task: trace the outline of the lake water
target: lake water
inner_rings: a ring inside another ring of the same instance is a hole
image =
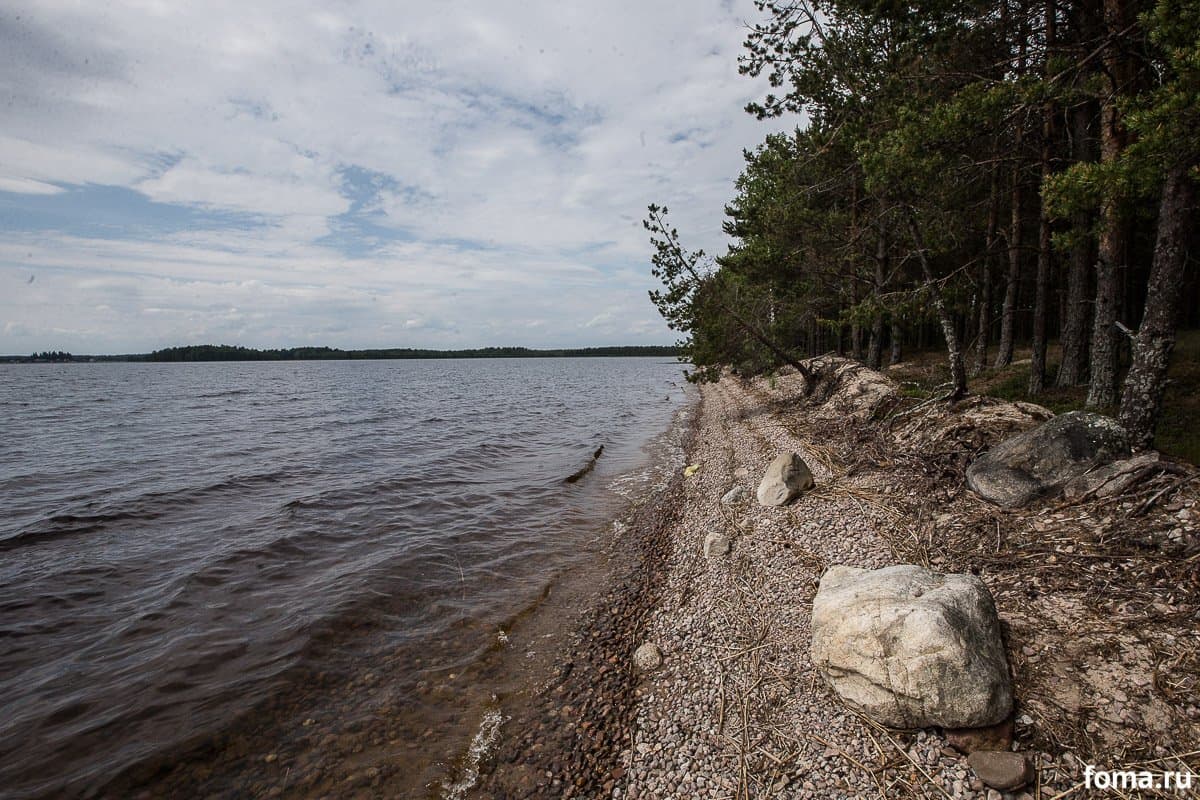
[[[416,797],[437,796],[461,751],[503,676],[506,626],[536,609],[553,581],[595,558],[620,530],[615,520],[677,467],[672,441],[687,400],[679,366],[668,359],[622,358],[168,364],[0,365],[0,797],[117,796],[129,790],[156,797],[185,787],[216,796],[339,794],[340,783]],[[604,445],[594,470],[574,483],[563,482]]]

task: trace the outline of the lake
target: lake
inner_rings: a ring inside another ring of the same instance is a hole
[[[456,758],[501,688],[522,679],[511,665],[549,649],[521,642],[522,653],[509,652],[508,629],[542,608],[554,582],[583,577],[621,534],[621,518],[678,467],[678,434],[689,400],[680,365],[663,358],[580,358],[148,364],[122,363],[0,366],[0,709],[0,797],[115,796],[142,788],[147,797],[184,786],[219,796],[326,794],[348,779],[415,797],[437,796],[455,779]],[[595,468],[571,484],[563,480],[585,468],[602,445]]]

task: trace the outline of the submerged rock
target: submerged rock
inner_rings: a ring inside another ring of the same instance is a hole
[[[757,499],[762,506],[783,506],[795,499],[805,490],[812,488],[814,481],[811,470],[797,453],[781,453],[771,462],[763,476],[757,491]]]
[[[1115,420],[1102,415],[1086,412],[1070,412],[1053,418],[1032,429],[1007,439],[989,450],[973,462],[966,472],[967,485],[981,497],[1004,507],[1020,507],[1037,498],[1058,492],[1069,482],[1098,466],[1130,455],[1127,433]]]
[[[1012,708],[1012,688],[996,610],[988,589],[975,575],[937,574],[916,565],[899,565],[873,571],[836,565],[823,574],[813,605],[811,659],[829,685],[849,705],[886,726],[911,729],[934,726],[963,728],[993,725],[1008,717]]]

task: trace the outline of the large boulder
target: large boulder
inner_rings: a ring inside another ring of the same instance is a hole
[[[814,486],[813,476],[808,466],[799,455],[794,453],[781,453],[771,463],[764,474],[757,491],[757,499],[763,506],[783,506],[795,499],[800,493]]]
[[[1074,478],[1063,487],[1063,495],[1068,499],[1092,495],[1098,498],[1107,498],[1121,494],[1132,486],[1139,477],[1159,463],[1159,453],[1155,451],[1148,451],[1137,454],[1131,458],[1113,462]]]
[[[967,485],[981,497],[1004,507],[1020,507],[1039,497],[1055,494],[1069,482],[1100,465],[1128,456],[1130,452],[1128,437],[1124,429],[1112,418],[1097,414],[1077,411],[1057,416],[1034,428],[1007,439],[989,450],[973,462],[966,472]]]
[[[916,565],[898,565],[874,571],[838,565],[825,571],[813,602],[811,658],[830,687],[849,705],[884,725],[908,729],[935,726],[954,728],[980,727],[1002,722],[1012,709],[1012,688],[996,610],[990,592],[977,576],[934,573]]]

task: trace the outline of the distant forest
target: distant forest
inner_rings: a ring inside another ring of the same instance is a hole
[[[767,77],[774,92],[746,109],[758,118],[792,117],[800,126],[791,133],[773,134],[751,152],[724,213],[732,245],[715,259],[689,249],[661,206],[651,205],[645,222],[653,249],[653,273],[664,285],[650,296],[676,331],[695,380],[713,380],[724,368],[755,375],[789,363],[805,374],[802,357],[836,350],[875,367],[901,362],[903,351],[942,340],[947,353],[951,401],[966,395],[970,378],[1010,367],[1017,343],[1032,350],[1025,396],[1035,398],[1054,388],[1087,387],[1086,406],[1115,414],[1141,445],[1152,441],[1179,323],[1200,323],[1197,268],[1200,239],[1196,201],[1200,172],[1200,4],[1192,0],[919,0],[903,3],[826,0],[756,0],[762,20],[750,27],[739,69],[746,75]]]
[[[61,351],[37,353],[27,357],[0,357],[0,361],[30,363],[88,361],[160,362],[264,361],[407,359],[511,358],[590,357],[676,357],[681,350],[674,346],[622,346],[563,349],[533,349],[521,347],[492,347],[457,350],[441,350],[402,348],[347,350],[325,347],[307,347],[263,350],[229,345],[194,345],[161,349],[148,354],[77,356]]]

